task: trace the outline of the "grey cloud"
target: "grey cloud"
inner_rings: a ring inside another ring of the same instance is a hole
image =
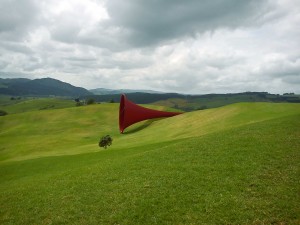
[[[0,5],[0,71],[21,72],[18,76],[29,77],[49,75],[84,87],[137,88],[189,93],[235,92],[240,91],[276,91],[295,92],[299,91],[300,64],[298,47],[299,43],[299,8],[293,7],[295,1],[239,0],[151,0],[147,1],[133,0],[122,1],[118,0],[107,0],[106,5],[109,18],[102,17],[98,20],[98,11],[88,11],[96,5],[94,0],[81,1],[29,0],[1,0]],[[16,76],[12,73],[5,76]],[[118,84],[113,80],[121,80]],[[290,87],[295,89],[289,91]]]
[[[63,58],[70,61],[81,62],[93,62],[97,60],[96,58],[86,57],[78,57],[73,56],[69,57],[65,57]]]
[[[31,48],[30,48],[24,44],[22,43],[15,42],[3,41],[4,42],[0,43],[0,47],[1,47],[6,50],[13,52],[27,54],[32,54],[34,53]]]
[[[230,28],[236,28],[240,26],[247,26],[258,23],[261,19],[263,13],[270,9],[266,0],[225,0],[203,0],[201,1],[197,0],[177,1],[171,0],[157,1],[149,1],[131,0],[127,1],[109,0],[106,5],[110,18],[102,21],[95,27],[90,27],[86,30],[74,15],[60,15],[52,21],[52,27],[49,31],[55,40],[67,43],[76,43],[94,46],[108,49],[112,51],[123,51],[135,47],[146,47],[155,46],[188,36],[196,38],[196,34],[218,29],[223,27]]]
[[[5,69],[7,65],[6,62],[0,60],[0,70],[4,70]]]
[[[0,5],[0,38],[8,40],[19,40],[28,33],[28,29],[36,19],[38,14],[38,9],[34,1],[30,0],[1,0]]]
[[[129,48],[128,44],[121,39],[121,36],[115,35],[111,35],[99,34],[98,30],[97,32],[96,30],[95,33],[88,34],[77,37],[77,41],[82,44],[87,45],[89,45],[97,47],[111,51],[117,52],[122,51],[129,49]],[[105,29],[101,30],[104,31],[104,30]]]
[[[222,27],[228,27],[233,28],[255,23],[260,14],[262,14],[266,8],[266,1],[256,0],[243,1],[239,0],[217,0],[213,1],[209,0],[200,0],[177,1],[171,0],[157,1],[143,1],[135,0],[123,1],[111,0],[107,2],[108,13],[111,17],[111,26],[122,27],[130,31],[127,40],[132,46],[146,46],[186,36],[193,36],[199,32],[203,32],[207,30],[213,30]]]
[[[30,75],[30,74],[18,72],[1,72],[0,70],[0,77],[3,78],[16,78],[25,77],[30,79],[35,77]]]
[[[74,21],[70,21],[63,18],[61,19],[57,19],[53,22],[52,26],[49,30],[52,39],[56,41],[65,43],[70,44],[78,44],[82,45],[93,46],[104,49],[107,49],[111,51],[119,51],[125,49],[126,43],[120,41],[119,33],[114,34],[108,30],[112,29],[104,24],[101,24],[95,28],[94,28],[87,32],[82,32],[82,27]],[[61,22],[59,26],[56,25],[57,21]]]
[[[281,79],[286,83],[291,85],[295,85],[299,86],[300,84],[300,73],[296,74],[298,75],[290,76],[286,76],[283,78]]]
[[[291,84],[299,84],[300,82],[300,58],[291,61],[287,58],[279,58],[271,62],[265,64],[259,69],[258,73],[259,73],[263,76],[267,76],[271,79],[280,79],[284,82]]]
[[[203,54],[202,57],[196,57],[190,54],[187,62],[186,63],[189,68],[198,70],[199,69],[203,69],[203,67],[209,68],[217,70],[223,70],[234,65],[242,64],[244,63],[246,59],[242,56],[238,56],[229,54],[225,55],[226,54],[221,55],[215,54]]]
[[[78,42],[77,38],[78,34],[80,31],[80,27],[73,24],[68,24],[68,23],[66,24],[60,24],[62,25],[55,27],[51,32],[50,30],[53,39],[62,42],[69,43],[73,43]]]
[[[106,59],[102,66],[108,68],[108,67],[117,68],[123,70],[129,70],[133,69],[136,70],[146,68],[152,65],[153,61],[152,60],[148,58],[146,59],[141,57],[140,59],[135,59],[133,60],[129,58],[123,59],[124,60],[120,59],[116,58],[117,59]]]

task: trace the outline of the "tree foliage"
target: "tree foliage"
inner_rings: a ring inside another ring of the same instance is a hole
[[[76,102],[76,106],[83,106],[85,104],[82,102]]]
[[[88,104],[86,105],[94,104],[95,103],[95,99],[91,98],[89,98],[86,103]]]
[[[102,147],[106,149],[108,145],[109,146],[113,144],[112,143],[113,140],[110,135],[105,135],[107,136],[103,136],[100,140],[99,143],[99,147]]]
[[[0,110],[0,116],[4,116],[7,115],[7,112],[3,110]]]

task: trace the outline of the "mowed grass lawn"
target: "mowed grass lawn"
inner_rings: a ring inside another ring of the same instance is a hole
[[[21,113],[0,118],[0,146],[1,150],[0,175],[0,224],[7,224],[300,224],[300,140],[300,104],[240,103],[219,108],[182,114],[171,118],[142,122],[130,128],[122,136],[118,131],[118,104],[109,104]],[[106,150],[101,150],[98,146],[99,136],[109,134],[114,138],[113,145]]]

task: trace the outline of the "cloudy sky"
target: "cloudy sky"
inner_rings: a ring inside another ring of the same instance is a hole
[[[124,88],[139,89],[149,89],[161,91],[197,94],[206,93],[222,93],[252,91],[267,91],[273,93],[295,92],[300,94],[300,0],[143,0],[0,0],[0,77],[5,78],[23,77],[32,78],[51,77],[88,89],[100,87],[118,89]]]

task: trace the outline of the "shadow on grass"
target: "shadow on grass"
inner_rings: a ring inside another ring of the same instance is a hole
[[[151,119],[146,121],[142,124],[141,125],[123,133],[124,135],[129,134],[135,133],[144,129],[150,126],[153,122],[158,121],[163,119],[165,118],[158,118],[156,119]]]

